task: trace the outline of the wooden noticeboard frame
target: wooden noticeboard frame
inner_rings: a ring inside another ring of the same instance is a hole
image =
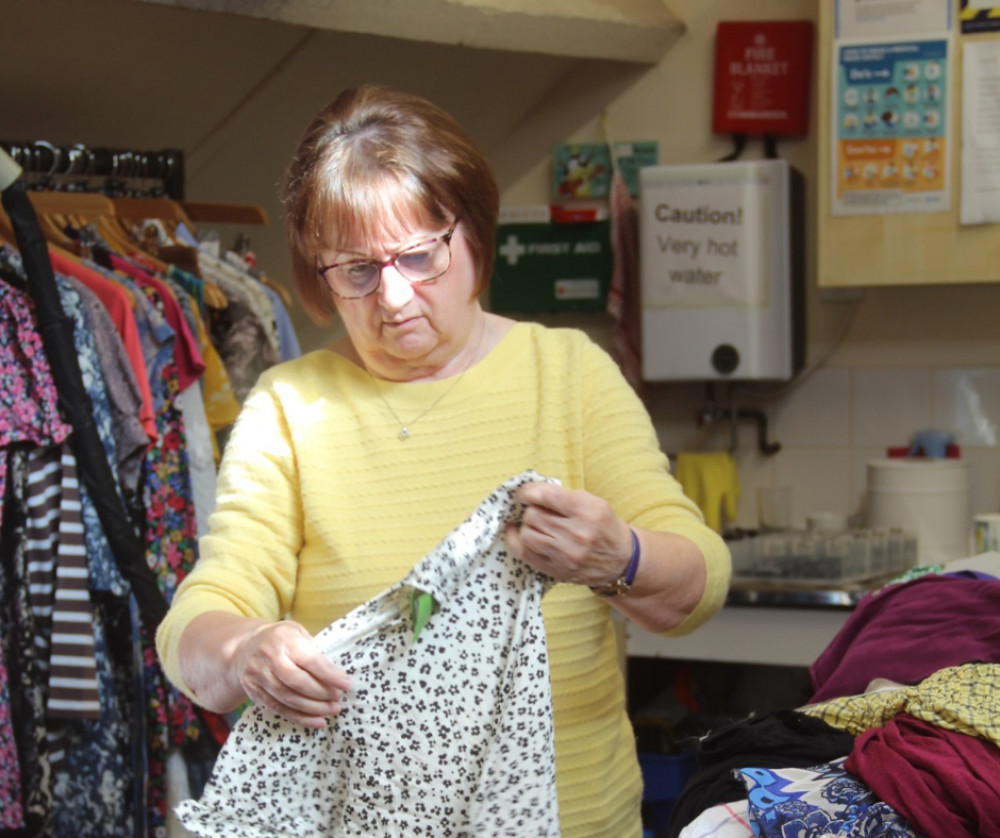
[[[818,286],[823,287],[919,285],[1000,282],[1000,224],[961,226],[959,220],[961,169],[962,41],[967,38],[1000,38],[996,35],[962,35],[957,20],[953,44],[950,98],[951,209],[947,212],[834,216],[831,206],[831,156],[832,150],[831,93],[834,40],[834,0],[821,0],[818,28],[817,106],[818,110],[817,258]]]

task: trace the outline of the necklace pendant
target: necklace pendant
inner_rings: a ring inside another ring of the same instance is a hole
[[[398,434],[398,438],[402,441],[406,441],[411,436],[410,432],[407,427],[404,426],[400,428]]]

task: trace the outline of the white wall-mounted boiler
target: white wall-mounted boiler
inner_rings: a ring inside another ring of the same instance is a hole
[[[804,217],[802,176],[781,159],[645,167],[639,170],[642,367],[644,380],[789,380],[799,371],[804,359]]]

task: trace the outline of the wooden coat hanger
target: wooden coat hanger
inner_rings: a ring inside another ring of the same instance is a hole
[[[160,219],[171,235],[181,222],[193,235],[196,222],[264,225],[268,223],[267,212],[260,205],[217,202],[181,202],[166,198],[145,198],[117,197],[110,199],[114,209],[112,215],[117,221],[117,231],[112,231],[109,224],[98,228],[103,234],[112,235],[121,242],[123,235],[128,235],[121,225],[128,222],[139,222],[152,218]],[[204,299],[207,306],[217,309],[223,309],[229,306],[229,300],[221,289],[210,281],[202,279]],[[275,288],[287,305],[291,305],[291,297],[287,290],[273,283],[267,283]],[[133,249],[142,248],[142,244],[129,241],[128,246]],[[156,253],[149,253],[151,257],[156,260]],[[161,260],[157,260],[162,266],[167,267]]]
[[[184,201],[179,204],[189,220],[185,224],[193,234],[195,229],[191,222],[203,222],[211,224],[264,225],[270,223],[266,211],[260,205],[220,202],[212,202]],[[216,308],[225,308],[228,304],[228,300],[220,289],[212,283],[206,281],[204,288],[205,303]],[[287,306],[292,305],[292,299],[287,289],[261,276],[261,280],[279,294]]]
[[[293,304],[293,297],[287,288],[273,280],[265,274],[261,273],[258,278],[260,282],[276,292],[280,297],[286,308],[290,308]]]
[[[16,239],[8,217],[3,209],[0,207],[0,243],[5,243],[16,248]]]
[[[225,294],[215,283],[203,279],[202,293],[205,304],[207,307],[218,310],[223,310],[229,307],[229,299]]]
[[[176,209],[169,208],[176,202],[165,199],[113,198],[99,193],[37,193],[41,195],[65,196],[65,200],[70,200],[70,209],[76,217],[82,217],[92,224],[111,249],[124,255],[142,249],[141,244],[134,240],[127,222],[152,217],[159,217],[162,212],[176,217]],[[152,253],[145,253],[155,270],[166,271],[169,266]],[[61,205],[49,197],[47,206],[57,208]],[[80,199],[78,204],[71,203],[73,198]]]
[[[117,197],[111,199],[114,205],[116,217],[129,221],[140,222],[145,219],[154,218],[171,223],[183,222],[190,228],[191,222],[180,202],[167,198],[151,198]]]
[[[102,216],[115,215],[113,200],[102,194],[89,192],[55,191],[30,191],[28,195],[37,214],[62,214],[80,216],[92,220]]]
[[[200,202],[182,201],[181,207],[191,221],[200,222],[262,226],[269,223],[268,215],[260,205],[216,202]]]
[[[139,222],[150,219],[157,219],[162,222],[172,236],[178,222],[182,223],[193,233],[195,228],[183,205],[179,202],[168,198],[131,198],[124,197],[112,199],[114,205],[116,218],[126,221]],[[201,277],[204,304],[209,308],[221,310],[229,307],[229,299],[218,285]],[[168,271],[168,265],[147,249],[140,243],[130,242],[130,250],[141,249],[145,255],[152,259],[162,272]]]
[[[117,253],[126,254],[137,249],[138,245],[130,236],[115,216],[110,215],[97,218],[94,225],[98,233],[107,243],[109,247]]]
[[[65,231],[69,221],[73,221],[73,226],[80,227],[114,210],[108,197],[96,193],[48,191],[29,191],[28,195],[37,215],[40,229],[48,241],[70,251],[74,250],[76,243]]]
[[[151,256],[157,256],[147,244],[143,231],[137,231],[134,226],[149,219],[155,219],[162,223],[168,235],[172,237],[177,223],[187,219],[177,202],[167,198],[116,197],[111,199],[114,206],[115,224],[120,232],[119,240],[129,239],[129,250],[139,249]]]
[[[75,242],[67,233],[64,224],[60,223],[60,220],[47,213],[41,213],[37,215],[39,227],[48,242],[56,244],[67,249],[72,248]]]

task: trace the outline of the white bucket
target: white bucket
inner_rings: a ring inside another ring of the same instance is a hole
[[[917,534],[917,560],[919,564],[940,563],[969,556],[971,508],[968,462],[957,459],[888,459],[867,462],[867,522],[871,528],[898,527]]]

